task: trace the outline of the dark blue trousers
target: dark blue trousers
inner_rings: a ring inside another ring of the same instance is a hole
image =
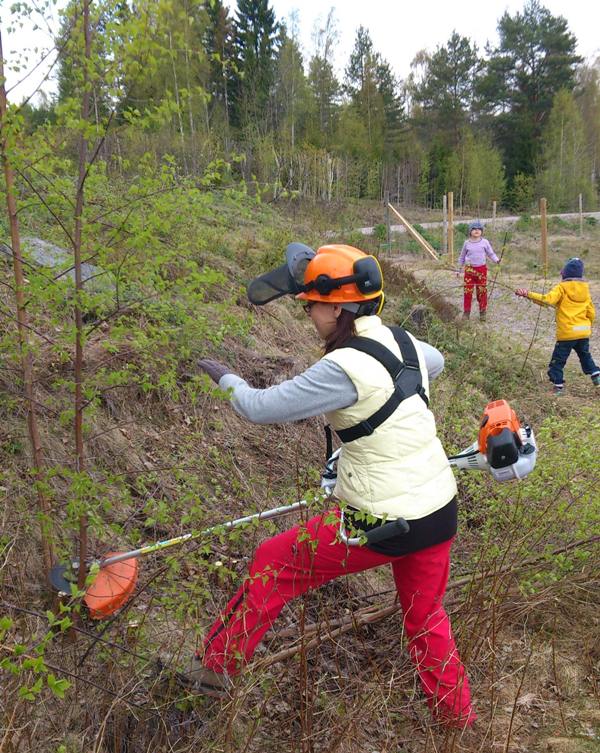
[[[564,383],[563,370],[572,349],[576,352],[580,362],[584,374],[591,375],[600,372],[600,368],[595,363],[589,349],[589,338],[583,338],[581,339],[557,341],[554,348],[548,370],[548,375],[552,383],[560,385]]]

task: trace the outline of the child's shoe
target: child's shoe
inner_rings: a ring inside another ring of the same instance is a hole
[[[480,311],[480,321],[486,321],[486,311]]]
[[[560,396],[564,394],[564,384],[554,384],[552,392],[552,394],[556,396]]]
[[[469,319],[470,317],[470,312],[468,312],[464,311],[462,317],[464,319]]]
[[[595,386],[600,386],[600,372],[593,374],[591,376],[592,381]]]

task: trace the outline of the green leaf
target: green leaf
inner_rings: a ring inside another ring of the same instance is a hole
[[[71,683],[65,679],[57,679],[51,672],[47,676],[47,680],[48,686],[52,693],[59,698],[62,699],[64,698],[65,691],[71,687]]]

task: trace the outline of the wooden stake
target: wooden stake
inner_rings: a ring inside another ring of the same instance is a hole
[[[448,195],[444,194],[443,199],[443,234],[442,249],[444,254],[448,254],[448,226],[447,203],[447,196]]]
[[[388,206],[394,213],[406,228],[411,237],[419,243],[423,249],[429,253],[436,261],[440,260],[433,248],[403,216],[390,204],[388,202]]]
[[[386,233],[386,245],[387,253],[391,255],[391,228],[389,208],[389,192],[386,192],[386,204],[385,211]]]
[[[579,217],[580,233],[580,237],[584,236],[583,235],[583,200],[582,193],[579,193]]]
[[[448,194],[448,252],[450,265],[454,265],[454,208],[453,193],[451,190]]]
[[[546,198],[541,198],[540,201],[541,236],[541,264],[544,272],[544,276],[547,276],[548,268],[547,243],[547,202]]]
[[[496,223],[497,203],[495,199],[492,203],[492,227],[494,234],[496,231]]]

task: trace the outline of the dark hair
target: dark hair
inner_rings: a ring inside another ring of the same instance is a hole
[[[326,338],[324,352],[326,354],[331,352],[338,348],[343,347],[350,338],[356,335],[355,322],[356,314],[343,308],[337,320],[335,331]]]

